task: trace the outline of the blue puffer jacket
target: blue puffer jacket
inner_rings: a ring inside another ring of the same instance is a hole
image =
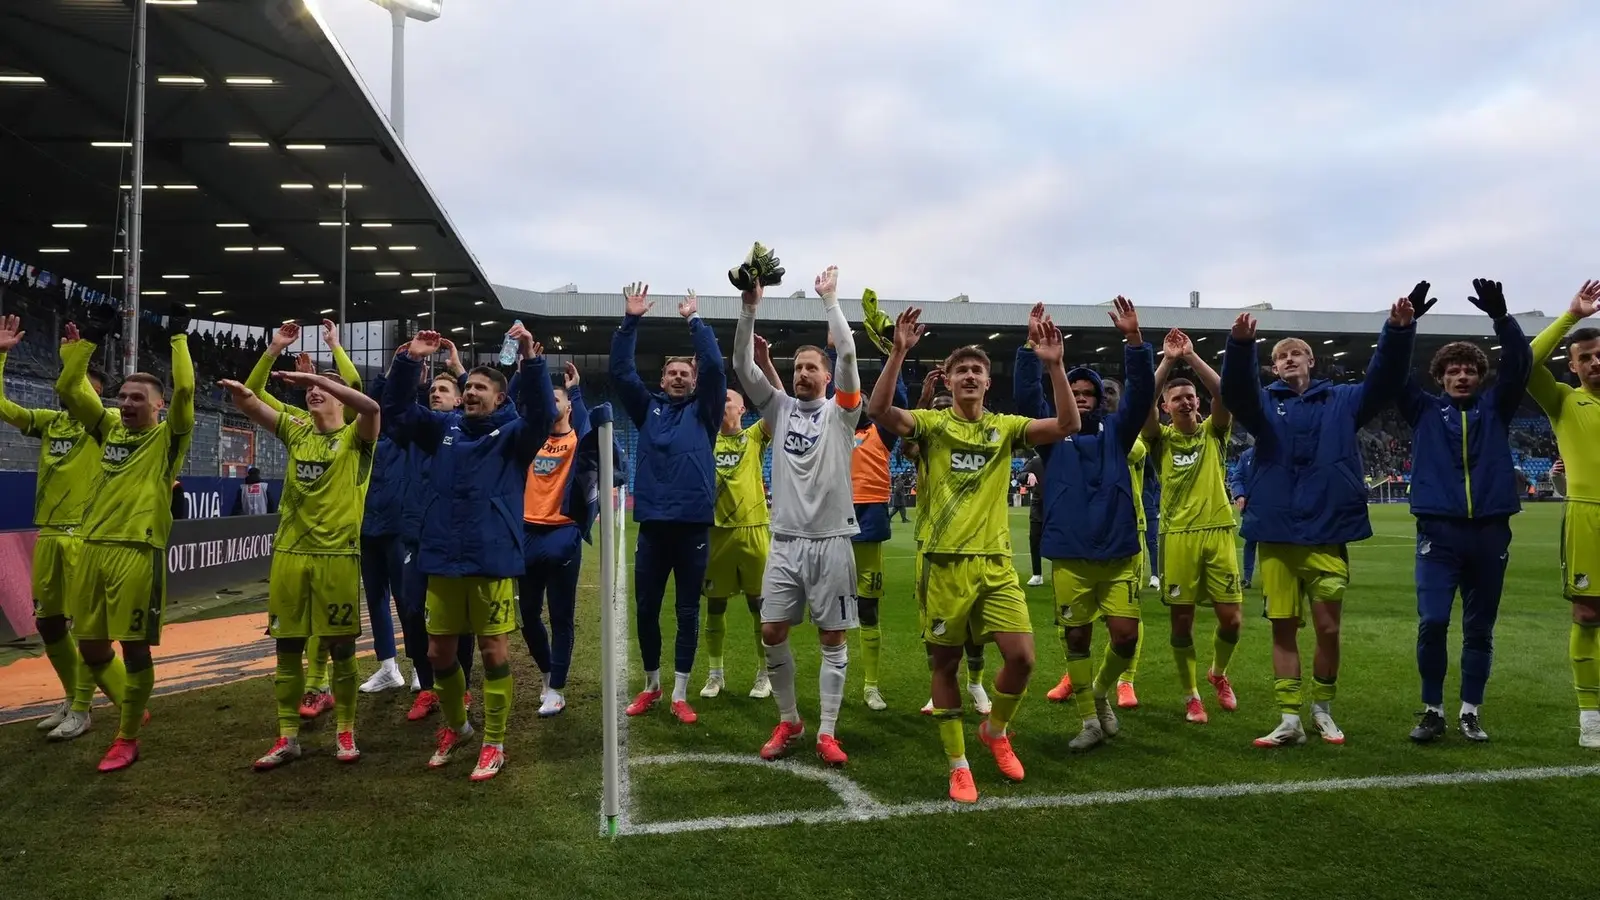
[[[373,465],[367,491],[361,533],[362,537],[387,537],[400,535],[402,505],[406,490],[405,485],[406,463],[404,450],[385,434],[380,436],[375,449]],[[367,393],[381,403],[386,378],[380,376],[368,382]]]
[[[1245,449],[1240,455],[1229,483],[1229,490],[1234,499],[1242,497],[1248,498],[1248,483],[1253,470],[1255,450],[1253,446]]]
[[[626,316],[612,339],[610,373],[621,404],[639,431],[634,488],[634,518],[636,522],[668,522],[711,525],[716,492],[713,449],[726,401],[727,379],[725,362],[711,327],[696,315],[689,323],[697,360],[697,389],[680,401],[648,388],[638,374],[635,357],[639,316]]]
[[[1142,486],[1134,486],[1127,458],[1154,404],[1154,356],[1148,342],[1124,348],[1125,387],[1121,406],[1111,415],[1103,415],[1104,393],[1100,376],[1088,367],[1077,367],[1068,372],[1068,382],[1091,380],[1100,399],[1094,411],[1083,415],[1079,434],[1054,444],[1038,448],[1045,465],[1043,497],[1044,518],[1040,544],[1041,556],[1054,560],[1108,561],[1138,555],[1144,539],[1137,526],[1136,504],[1141,503]],[[1055,406],[1044,397],[1040,362],[1030,348],[1018,349],[1014,379],[1018,412],[1036,418],[1055,418]]]
[[[476,418],[454,413],[436,413],[418,404],[410,386],[416,383],[421,365],[407,356],[396,357],[384,397],[383,412],[395,431],[427,457],[424,466],[431,489],[418,540],[418,566],[422,574],[449,577],[475,576],[497,578],[520,576],[524,572],[522,507],[526,472],[542,446],[556,413],[554,396],[543,357],[522,362],[518,387],[524,395],[506,403],[489,416]]]
[[[1521,509],[1509,439],[1509,427],[1524,396],[1533,356],[1528,340],[1513,317],[1507,316],[1494,321],[1502,349],[1496,385],[1463,402],[1423,391],[1413,378],[1409,379],[1397,405],[1413,429],[1410,507],[1414,515],[1472,519],[1511,516]]]
[[[1255,437],[1255,453],[1241,533],[1248,540],[1306,546],[1342,544],[1371,537],[1364,472],[1356,431],[1399,395],[1407,378],[1416,326],[1401,328],[1385,325],[1362,383],[1337,386],[1326,380],[1315,380],[1299,395],[1281,379],[1265,388],[1260,387],[1255,341],[1227,340],[1222,373],[1222,398],[1236,419]]]

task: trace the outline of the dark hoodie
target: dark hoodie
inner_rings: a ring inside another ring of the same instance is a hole
[[[418,540],[418,570],[424,574],[451,577],[474,576],[500,578],[520,576],[524,572],[522,507],[526,472],[543,445],[555,416],[555,399],[543,356],[522,362],[517,396],[486,417],[474,418],[454,413],[433,412],[415,401],[420,364],[405,354],[396,358],[383,394],[383,414],[396,440],[406,442],[426,457],[424,465],[431,489]]]
[[[1100,375],[1085,366],[1068,371],[1068,382],[1087,380],[1094,385],[1098,402],[1094,410],[1083,414],[1079,433],[1055,444],[1038,447],[1045,466],[1043,499],[1044,513],[1040,550],[1045,559],[1107,561],[1136,556],[1142,548],[1136,510],[1142,486],[1134,487],[1127,458],[1154,403],[1154,356],[1148,342],[1124,348],[1125,383],[1123,400],[1116,413],[1104,414],[1104,391]],[[1019,413],[1037,418],[1054,418],[1054,406],[1046,399],[1041,378],[1041,364],[1030,348],[1018,349],[1014,382]]]

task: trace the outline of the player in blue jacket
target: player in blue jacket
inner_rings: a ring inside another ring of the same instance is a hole
[[[1091,691],[1075,691],[1083,728],[1068,745],[1074,750],[1089,750],[1120,730],[1108,693],[1135,658],[1139,642],[1139,593],[1143,579],[1140,563],[1142,536],[1134,506],[1142,502],[1143,483],[1135,485],[1128,459],[1146,421],[1154,414],[1155,366],[1152,346],[1142,340],[1136,310],[1128,299],[1117,297],[1110,317],[1124,337],[1124,400],[1114,412],[1107,413],[1101,376],[1087,367],[1076,367],[1066,374],[1083,423],[1076,435],[1038,449],[1045,462],[1041,554],[1051,561],[1051,583],[1068,662],[1068,676],[1075,685],[1090,684],[1092,671],[1090,656],[1094,622],[1103,617],[1112,643]],[[1014,384],[1019,414],[1038,418],[1052,414],[1039,386],[1038,360],[1026,344],[1017,354]],[[1030,317],[1030,344],[1035,337],[1042,305]]]
[[[1252,446],[1245,449],[1238,459],[1233,471],[1229,486],[1234,502],[1235,508],[1242,514],[1248,504],[1248,485],[1254,465],[1255,450]],[[1257,546],[1254,540],[1244,539],[1241,588],[1247,589],[1251,587],[1256,564]]]
[[[504,739],[513,693],[507,637],[518,625],[513,583],[524,572],[522,510],[526,474],[550,432],[556,405],[541,347],[520,323],[507,332],[522,348],[520,398],[509,401],[505,376],[496,369],[480,366],[469,371],[461,415],[438,413],[416,404],[411,386],[419,376],[421,360],[438,348],[439,334],[420,331],[394,365],[382,406],[395,431],[426,452],[432,496],[420,530],[418,567],[427,578],[426,615],[430,657],[446,726],[440,729],[430,768],[447,765],[457,745],[473,734],[465,703],[466,681],[457,660],[459,636],[477,634],[484,661],[484,742],[471,778],[477,782],[495,777],[505,764]]]
[[[405,688],[406,682],[398,666],[394,632],[394,620],[390,607],[391,595],[398,601],[401,587],[402,552],[399,538],[402,503],[405,491],[406,458],[404,450],[387,436],[381,436],[375,447],[365,502],[360,538],[361,567],[363,586],[379,669],[359,687],[361,692],[370,693]],[[381,403],[386,376],[378,376],[367,385],[367,393]]]
[[[1411,378],[1397,405],[1413,430],[1410,508],[1417,521],[1416,580],[1419,618],[1417,652],[1424,709],[1410,737],[1416,743],[1430,742],[1444,735],[1443,690],[1448,664],[1447,636],[1456,592],[1461,594],[1462,624],[1460,732],[1471,741],[1489,740],[1477,717],[1492,664],[1493,637],[1511,543],[1510,517],[1521,510],[1509,438],[1510,425],[1524,396],[1532,364],[1532,347],[1515,319],[1509,315],[1500,283],[1479,279],[1469,300],[1492,318],[1502,351],[1495,385],[1482,387],[1489,370],[1487,355],[1474,342],[1449,342],[1434,355],[1429,372],[1443,390],[1439,396],[1425,391]]]
[[[1316,636],[1311,716],[1324,742],[1343,744],[1344,736],[1330,715],[1339,667],[1341,605],[1349,580],[1347,544],[1372,536],[1357,431],[1400,395],[1407,379],[1415,333],[1414,318],[1434,302],[1425,300],[1429,284],[1420,282],[1409,297],[1395,302],[1362,383],[1339,386],[1313,376],[1315,361],[1309,344],[1295,337],[1278,341],[1270,355],[1278,380],[1263,389],[1259,383],[1255,318],[1243,313],[1235,321],[1224,353],[1222,398],[1234,417],[1255,439],[1255,453],[1242,529],[1245,539],[1258,541],[1266,616],[1272,622],[1275,693],[1282,720],[1272,732],[1254,741],[1259,748],[1303,744],[1307,737],[1300,718],[1302,699],[1298,628],[1313,620]]]
[[[727,388],[726,365],[711,327],[698,316],[697,298],[691,290],[677,309],[688,324],[696,358],[671,357],[664,364],[659,393],[648,388],[638,374],[635,357],[638,324],[654,305],[648,298],[648,286],[637,283],[625,287],[626,313],[612,340],[609,371],[620,402],[639,432],[632,508],[638,529],[635,557],[635,599],[638,639],[647,683],[625,711],[631,716],[643,714],[660,700],[661,608],[668,576],[675,576],[676,635],[671,713],[686,725],[698,720],[687,700],[687,688],[697,649],[700,599],[708,558],[709,529],[713,521],[715,494],[714,443],[722,421]]]

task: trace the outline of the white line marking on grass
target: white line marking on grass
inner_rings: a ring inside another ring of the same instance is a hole
[[[1299,781],[1205,785],[1017,797],[984,797],[975,805],[967,806],[945,801],[886,804],[874,798],[848,777],[837,771],[805,766],[793,761],[766,762],[750,755],[684,753],[636,758],[633,765],[666,765],[686,763],[756,765],[826,784],[840,798],[843,808],[712,817],[658,822],[629,822],[627,829],[619,829],[619,836],[671,834],[803,824],[827,824],[872,821],[915,816],[988,811],[1074,808],[1169,800],[1210,800],[1235,797],[1372,790],[1393,790],[1419,787],[1512,782],[1600,776],[1600,765],[1541,767]]]

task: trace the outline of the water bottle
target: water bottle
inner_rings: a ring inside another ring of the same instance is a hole
[[[516,338],[512,337],[508,332],[504,340],[499,356],[500,364],[509,366],[517,363],[520,356],[520,345]],[[514,325],[521,325],[520,319],[514,321]]]

